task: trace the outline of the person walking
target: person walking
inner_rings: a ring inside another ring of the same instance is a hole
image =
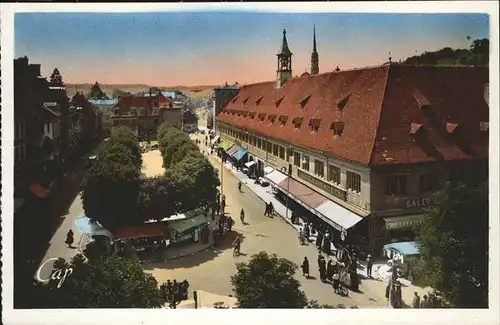
[[[334,271],[334,267],[333,263],[331,259],[329,259],[326,269],[326,277],[328,281],[332,281],[333,279]]]
[[[231,216],[229,216],[227,220],[228,224],[228,230],[231,231],[232,229],[232,227],[234,224],[235,223]]]
[[[264,215],[267,216],[269,215],[269,204],[267,203],[265,203],[265,211]]]
[[[274,211],[274,207],[272,202],[269,202],[269,208],[268,215],[271,216],[273,215]]]
[[[417,292],[414,292],[414,297],[412,303],[412,307],[415,308],[420,308],[420,301],[421,301],[420,297]]]
[[[428,297],[429,296],[425,295],[424,294],[423,299],[420,304],[420,308],[429,308],[429,304]]]
[[[72,248],[72,245],[74,241],[74,234],[72,230],[70,229],[67,234],[65,242],[68,246],[70,248]]]
[[[370,254],[367,255],[366,263],[367,273],[367,277],[370,278],[372,277],[372,271],[373,263],[372,258]]]
[[[319,267],[320,277],[321,281],[325,282],[326,278],[326,264],[325,260],[323,256],[321,256],[321,258],[319,262]]]
[[[303,275],[307,277],[308,279],[309,275],[309,262],[307,258],[308,257],[304,257],[304,258],[303,262],[301,266],[303,273]]]

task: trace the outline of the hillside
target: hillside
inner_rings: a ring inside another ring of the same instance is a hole
[[[153,86],[141,84],[99,84],[102,90],[110,97],[114,94],[117,95],[120,93],[130,93],[147,92]],[[177,90],[182,92],[189,97],[194,98],[209,98],[212,93],[212,89],[216,87],[212,85],[204,85],[200,86],[185,86],[163,87],[157,87],[173,91]],[[66,85],[68,96],[73,96],[78,91],[88,94],[93,84],[87,83],[83,83],[81,84],[68,84]]]
[[[399,63],[413,65],[453,66],[487,66],[489,63],[489,39],[473,40],[471,43],[470,49],[453,49],[449,47],[446,47],[437,51],[429,52],[425,52],[419,55],[410,57]]]

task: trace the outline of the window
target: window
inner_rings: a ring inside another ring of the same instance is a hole
[[[130,110],[130,114],[133,115],[137,116],[137,109],[135,107],[131,107]]]
[[[314,170],[315,175],[322,177],[324,177],[324,163],[322,161],[318,160],[315,159]]]
[[[295,166],[300,167],[301,164],[300,159],[301,161],[301,157],[300,153],[296,152],[294,152],[293,157],[293,161]]]
[[[272,151],[272,143],[267,141],[266,140],[267,145],[266,148],[266,152],[271,153]]]
[[[435,174],[422,174],[424,175],[420,175],[420,181],[419,179],[420,189],[420,193],[427,193],[436,191],[439,187],[439,179],[437,175]]]
[[[407,186],[407,177],[403,175],[391,175],[386,178],[386,194],[389,195],[404,195],[406,194]]]
[[[262,143],[261,138],[257,138],[257,147],[261,149],[262,149]]]
[[[274,156],[278,156],[279,154],[279,146],[277,144],[273,144],[273,154]]]
[[[327,180],[334,183],[339,184],[341,183],[341,172],[339,167],[331,165],[328,165]]]
[[[361,182],[360,175],[356,173],[349,171],[347,171],[346,174],[346,181],[347,189],[360,193],[361,191]]]
[[[302,165],[302,169],[303,169],[307,171],[309,171],[309,156],[305,155],[303,156]]]
[[[285,158],[285,148],[281,146],[279,146],[279,158],[284,160]]]

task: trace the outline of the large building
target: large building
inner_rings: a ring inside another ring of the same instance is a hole
[[[158,126],[166,122],[180,126],[182,122],[182,107],[176,106],[172,98],[163,95],[161,91],[152,89],[149,93],[134,95],[125,95],[120,97],[111,115],[113,126],[119,126],[123,125],[131,128],[141,141],[146,140],[152,140],[156,139],[156,133]]]
[[[338,231],[369,239],[368,243],[373,250],[390,240],[407,240],[415,235],[411,230],[424,216],[423,208],[430,204],[430,194],[449,180],[477,181],[487,179],[488,163],[489,109],[487,94],[488,69],[479,67],[434,67],[389,65],[292,77],[290,50],[284,32],[282,46],[278,56],[277,80],[243,86],[217,116],[217,127],[222,139],[248,151],[247,159],[254,162],[262,174],[265,167],[271,167],[275,170],[266,176],[275,186],[315,216]]]

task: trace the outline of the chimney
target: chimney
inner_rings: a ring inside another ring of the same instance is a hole
[[[29,64],[30,70],[34,75],[39,76],[41,75],[41,64],[30,64],[30,66]]]
[[[489,105],[489,83],[486,83],[484,86],[484,98],[487,104]]]

